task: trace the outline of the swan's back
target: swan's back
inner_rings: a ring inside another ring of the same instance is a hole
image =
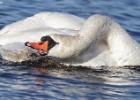
[[[69,34],[67,35],[74,33],[80,29],[84,21],[84,19],[76,16],[64,13],[52,12],[42,12],[44,13],[39,13],[31,17],[29,17],[20,21],[13,23],[9,25],[8,25],[1,30],[0,31],[0,44],[4,44],[14,42],[24,42],[29,40],[34,41],[38,41],[42,36],[52,34]],[[10,40],[9,42],[9,37],[12,38]]]
[[[1,30],[0,31],[0,35],[17,34],[17,31],[20,35],[20,31],[21,32],[27,31],[26,32],[33,30],[37,30],[41,29],[40,30],[45,28],[62,29],[66,29],[79,30],[81,27],[84,21],[84,19],[76,16],[64,13],[52,12],[42,12],[44,13],[39,13],[33,16],[27,18],[20,21],[18,21],[9,25],[8,25]]]
[[[50,12],[45,12],[47,13],[40,13],[35,15],[35,17],[39,17],[40,20],[41,18],[44,22],[46,26],[54,28],[64,28],[68,29],[79,30],[84,21],[84,19],[77,16],[72,15],[70,14],[64,13],[52,12],[54,13]]]

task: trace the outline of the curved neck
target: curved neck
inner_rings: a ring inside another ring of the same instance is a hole
[[[78,35],[74,36],[60,35],[56,35],[56,34],[51,36],[55,41],[56,39],[56,42],[60,43],[60,44],[51,49],[49,54],[52,55],[56,56],[57,55],[58,57],[58,54],[60,58],[65,58],[78,55],[78,54],[82,52],[90,46],[91,44],[92,43],[98,39],[103,38],[104,36],[103,34],[107,33],[108,29],[109,31],[108,26],[110,24],[107,24],[108,17],[106,17],[99,15],[95,15],[90,17],[89,17],[82,27],[81,26],[81,30],[80,30]],[[62,53],[63,51],[63,55]]]
[[[91,44],[93,44],[92,46],[100,41],[105,40],[105,45],[108,49],[109,52],[111,52],[111,56],[112,54],[114,59],[114,56],[118,64],[123,62],[127,60],[127,62],[125,63],[132,61],[133,55],[138,55],[136,54],[140,55],[140,51],[139,50],[140,48],[137,42],[131,38],[127,32],[118,24],[110,18],[106,16],[99,15],[95,15],[90,17],[89,17],[82,27],[77,36],[58,35],[54,35],[53,37],[55,41],[60,43],[60,45],[54,47],[52,51],[51,49],[50,55],[57,57],[64,58],[75,56],[86,50]],[[101,44],[96,44],[99,45]],[[139,54],[138,53],[139,51]],[[129,55],[131,56],[128,56]]]
[[[91,44],[91,43],[95,42],[100,39],[103,39],[107,37],[107,32],[108,34],[110,23],[110,18],[106,16],[98,15],[94,15],[90,17],[89,17],[85,23],[84,24],[82,28],[81,26],[81,30],[79,32],[79,36],[82,41],[81,44],[82,46],[82,42],[83,43],[88,45],[84,45],[85,47],[85,48]],[[106,35],[104,35],[105,33]]]

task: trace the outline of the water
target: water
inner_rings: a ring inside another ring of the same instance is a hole
[[[54,69],[48,69],[40,66],[29,67],[31,66],[12,66],[0,65],[0,100],[47,100],[49,99],[54,100],[59,99],[86,100],[90,100],[94,99],[99,100],[140,100],[140,68],[116,68],[110,69],[105,68],[101,70],[93,69],[95,70],[82,70],[78,71],[78,70],[69,71]],[[54,11],[65,12],[77,15],[78,16],[86,18],[91,15],[96,13],[111,16],[121,24],[129,33],[132,36],[139,42],[140,40],[140,19],[140,0],[0,0],[0,28],[1,28],[8,24],[22,19],[32,15],[39,12],[46,11]]]

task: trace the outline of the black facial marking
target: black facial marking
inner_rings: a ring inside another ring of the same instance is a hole
[[[48,41],[48,50],[49,50],[55,46],[57,44],[59,44],[57,42],[53,40],[50,36],[46,35],[48,36],[43,36],[41,39],[42,42]]]

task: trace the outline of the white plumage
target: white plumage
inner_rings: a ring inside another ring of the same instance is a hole
[[[17,42],[23,43],[27,41],[39,41],[40,38],[45,35],[50,35],[50,37],[60,44],[55,46],[49,51],[48,56],[51,56],[55,57],[60,58],[61,62],[62,62],[66,64],[78,65],[89,66],[115,66],[136,65],[140,65],[140,47],[138,43],[129,36],[129,35],[120,25],[110,18],[106,16],[98,15],[94,15],[85,20],[85,19],[72,15],[63,13],[51,12],[43,12],[45,13],[40,13],[26,19],[16,22],[12,24],[8,25],[0,31],[0,44],[3,45],[1,48],[5,45],[10,44],[8,43],[13,44]],[[16,60],[18,61],[22,61],[22,56],[20,60]],[[12,58],[7,59],[13,61]],[[6,57],[2,57],[5,58],[6,60]],[[13,60],[16,61],[15,59]]]

